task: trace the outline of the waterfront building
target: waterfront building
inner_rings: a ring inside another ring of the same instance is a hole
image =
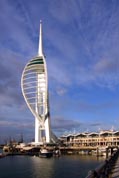
[[[30,60],[26,65],[23,71],[21,79],[21,86],[23,95],[27,105],[33,114],[35,118],[35,144],[44,143],[49,143],[52,141],[56,142],[56,138],[52,132],[50,126],[50,116],[49,105],[48,86],[48,82],[47,69],[45,57],[43,52],[42,37],[42,24],[40,21],[40,29],[39,42],[38,55]]]
[[[109,130],[105,131],[95,132],[87,133],[83,132],[85,133],[70,134],[64,135],[61,137],[62,142],[66,145],[68,146],[83,147],[81,148],[86,147],[104,147],[115,146],[119,146],[119,131],[112,131]]]

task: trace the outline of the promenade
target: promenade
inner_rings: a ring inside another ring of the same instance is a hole
[[[112,154],[109,158],[105,160],[105,162],[100,165],[94,170],[89,171],[89,173],[87,177],[85,178],[119,178],[119,150],[118,150]]]
[[[119,156],[117,160],[115,163],[114,167],[112,169],[111,173],[110,178],[119,178]]]

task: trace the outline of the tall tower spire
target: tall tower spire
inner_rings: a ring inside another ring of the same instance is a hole
[[[26,102],[28,106],[35,118],[35,144],[44,143],[50,143],[51,141],[55,142],[56,139],[53,134],[50,127],[50,115],[49,104],[48,99],[49,101],[48,94],[48,82],[47,69],[45,57],[43,53],[42,44],[42,23],[40,20],[40,29],[39,40],[38,55],[30,60],[26,65],[23,71],[21,81],[21,86],[23,95]]]
[[[43,50],[42,37],[42,21],[40,19],[40,28],[39,39],[39,43],[38,52],[38,56],[43,56]]]

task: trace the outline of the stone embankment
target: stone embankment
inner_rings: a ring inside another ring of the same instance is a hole
[[[106,161],[94,170],[89,171],[88,176],[85,178],[115,178],[119,177],[119,150],[118,150],[112,154],[109,158],[105,160]]]

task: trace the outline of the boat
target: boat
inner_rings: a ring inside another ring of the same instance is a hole
[[[41,149],[39,153],[39,157],[44,158],[49,158],[53,156],[53,152],[49,150],[42,148],[44,149]]]

